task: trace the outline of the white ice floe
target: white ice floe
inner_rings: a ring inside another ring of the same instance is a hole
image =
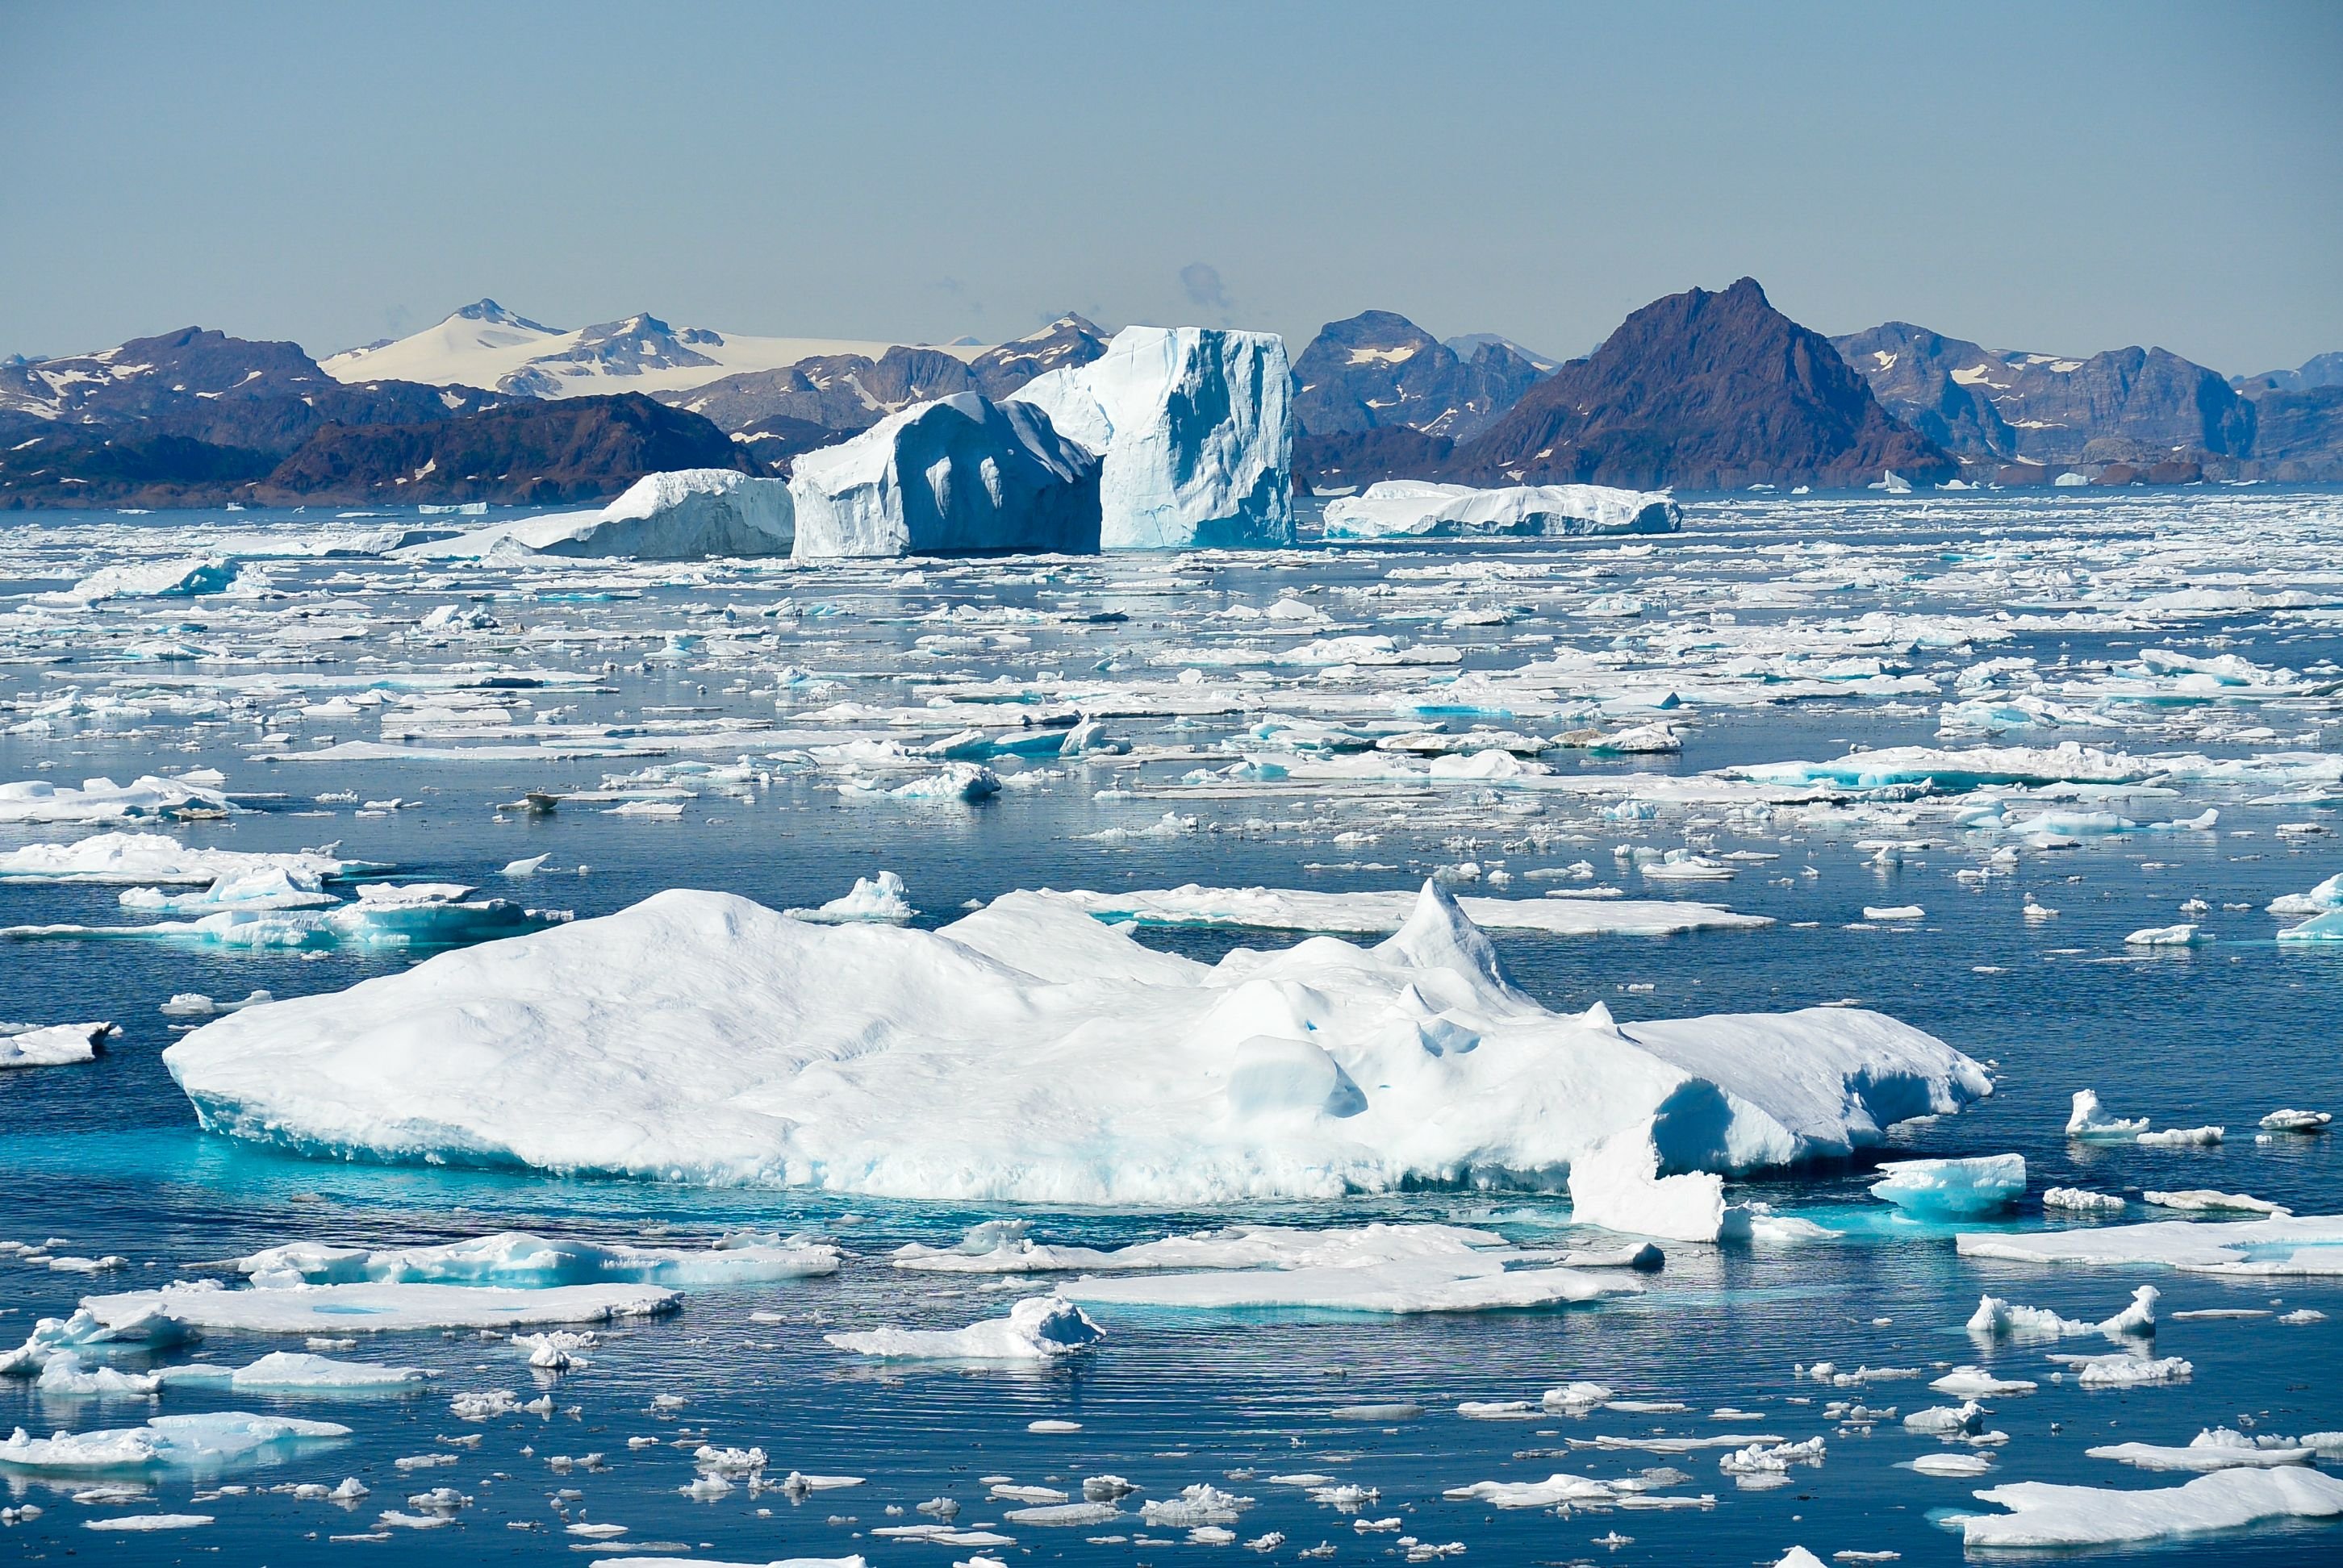
[[[2157,1130],[2138,1134],[2134,1141],[2142,1146],[2183,1148],[2217,1146],[2224,1141],[2226,1129],[2216,1124],[2194,1128]]]
[[[2132,932],[2125,938],[2126,945],[2156,948],[2186,947],[2198,945],[2203,940],[2199,927],[2193,923],[2182,923],[2166,927],[2142,929]]]
[[[272,951],[449,947],[520,934],[568,920],[568,911],[530,910],[500,899],[474,900],[469,888],[450,884],[367,884],[356,901],[325,909],[285,907],[314,901],[307,898],[262,897],[249,901],[255,908],[233,904],[194,919],[131,926],[40,925],[0,929],[0,937],[15,940],[147,940],[235,950]],[[157,900],[136,907],[166,907]]]
[[[1401,479],[1374,482],[1363,493],[1330,501],[1323,517],[1325,537],[1332,540],[1519,536],[1547,537],[1667,533],[1682,528],[1682,508],[1668,495],[1591,485],[1524,486],[1489,489],[1419,480]]]
[[[1203,1525],[1223,1525],[1235,1523],[1242,1510],[1253,1505],[1253,1498],[1232,1494],[1206,1483],[1189,1484],[1175,1497],[1148,1501],[1141,1505],[1141,1517],[1146,1523],[1161,1527],[1189,1528]]]
[[[389,870],[387,865],[341,858],[327,849],[282,852],[260,852],[188,845],[163,833],[109,831],[64,844],[35,843],[0,853],[0,881],[71,884],[205,886],[277,871],[295,886],[314,888],[322,882]]]
[[[2193,1376],[2194,1364],[2182,1357],[2154,1357],[2118,1352],[2098,1355],[2054,1353],[2048,1358],[2067,1367],[2077,1383],[2086,1388],[2125,1388],[2157,1386],[2187,1381]]]
[[[312,1353],[280,1352],[267,1354],[242,1366],[195,1364],[161,1369],[157,1375],[163,1388],[188,1387],[286,1395],[337,1396],[414,1391],[427,1385],[432,1375],[427,1369],[343,1361]]]
[[[1436,1226],[1372,1226],[1327,1237],[1316,1245],[1290,1249],[1262,1266],[1244,1261],[1252,1250],[1242,1244],[1218,1255],[1230,1265],[1204,1272],[1150,1272],[1106,1278],[1087,1275],[1060,1288],[1071,1299],[1096,1305],[1135,1305],[1197,1309],[1276,1308],[1409,1313],[1520,1308],[1592,1301],[1636,1290],[1633,1282],[1596,1277],[1572,1266],[1528,1267],[1536,1258],[1505,1246],[1493,1235]]]
[[[209,1469],[292,1452],[303,1446],[342,1440],[351,1435],[351,1428],[336,1423],[230,1412],[156,1417],[141,1426],[34,1438],[20,1427],[0,1447],[0,1469],[44,1473],[87,1473]]]
[[[1927,1384],[1934,1391],[1966,1401],[2026,1394],[2036,1391],[2039,1385],[2036,1381],[2003,1378],[1977,1366],[1958,1366]]]
[[[1061,431],[1031,400],[995,403],[972,391],[905,407],[844,442],[798,457],[788,484],[796,516],[795,558],[801,560],[1007,551],[1090,552],[1100,546],[1100,460],[1077,435]]]
[[[835,1273],[844,1254],[831,1242],[750,1232],[727,1236],[707,1248],[659,1247],[547,1238],[526,1232],[506,1231],[451,1243],[376,1250],[304,1241],[269,1249],[238,1259],[236,1267],[260,1289],[365,1283],[446,1284],[528,1290],[621,1282],[692,1288],[746,1285]]]
[[[2049,1310],[2013,1304],[2004,1298],[1985,1294],[1965,1327],[1972,1336],[1987,1339],[2042,1340],[2096,1333],[2117,1339],[2154,1337],[2157,1326],[2156,1307],[2161,1294],[2154,1285],[2137,1288],[2132,1302],[2115,1316],[2095,1322],[2068,1320]]]
[[[1101,545],[1107,549],[1278,546],[1292,540],[1291,371],[1283,340],[1273,334],[1203,328],[1131,326],[1118,333],[1100,358],[1083,366],[1050,371],[1024,385],[1009,400],[1042,408],[1057,432],[1100,455]]]
[[[2082,1141],[2128,1142],[2149,1129],[2147,1118],[2119,1118],[2107,1115],[2095,1090],[2085,1089],[2075,1093],[2066,1131],[2068,1139]]]
[[[2259,1124],[2265,1131],[2303,1133],[2324,1131],[2332,1121],[2332,1113],[2325,1111],[2312,1111],[2288,1108],[2273,1111],[2261,1118]]]
[[[39,1026],[0,1021],[0,1070],[76,1064],[95,1060],[99,1046],[116,1028],[110,1021]]]
[[[112,599],[199,597],[235,591],[242,568],[236,560],[223,557],[167,558],[105,568],[75,582],[69,589],[43,598],[60,604],[90,605]]]
[[[2227,1192],[2210,1189],[2143,1191],[2143,1201],[2154,1206],[2187,1211],[2216,1213],[2251,1213],[2279,1217],[2289,1216],[2293,1211],[2285,1206],[2247,1194]]]
[[[2089,1457],[2111,1460],[2147,1470],[2208,1472],[2238,1468],[2267,1468],[2309,1463],[2318,1451],[2284,1438],[2255,1438],[2230,1428],[2204,1429],[2186,1446],[2167,1446],[2134,1442],[2094,1447],[2087,1451]]]
[[[1402,930],[1414,911],[1420,895],[1409,890],[1332,893],[1308,890],[1204,887],[1189,883],[1176,889],[1105,892],[1077,890],[1052,895],[1070,900],[1102,920],[1149,928],[1302,930],[1342,935],[1389,933]],[[1742,914],[1715,905],[1669,900],[1508,899],[1461,896],[1456,901],[1471,922],[1486,930],[1527,930],[1564,936],[1610,935],[1665,935],[1694,930],[1750,930],[1773,925],[1772,918]]]
[[[2141,1543],[2235,1529],[2273,1520],[2334,1517],[2343,1513],[2343,1479],[2302,1468],[2233,1469],[2203,1475],[2177,1487],[2132,1490],[2017,1482],[1977,1492],[1977,1498],[2008,1511],[1998,1514],[1966,1514],[1946,1522],[1959,1525],[1966,1545],[1995,1547],[2063,1547]]]
[[[149,820],[184,814],[225,814],[236,809],[219,789],[146,774],[124,786],[102,777],[85,779],[79,788],[37,779],[0,784],[0,824],[74,825]]]
[[[825,1333],[825,1342],[853,1353],[885,1359],[1026,1362],[1050,1361],[1083,1350],[1104,1338],[1104,1331],[1077,1306],[1061,1295],[1030,1297],[1016,1303],[1007,1317],[986,1320],[956,1331],[908,1330],[889,1325],[873,1331]]]
[[[2077,1188],[2052,1187],[2045,1190],[2042,1199],[2045,1209],[2079,1213],[2110,1213],[2121,1211],[2127,1205],[2125,1200],[2117,1196]]]
[[[1959,1255],[2044,1263],[2130,1264],[2162,1263],[2185,1271],[2251,1278],[2343,1276],[2343,1216],[2298,1215],[2227,1222],[2166,1221],[2034,1232],[1964,1233],[1956,1239]]]
[[[362,1283],[232,1290],[206,1282],[166,1284],[159,1289],[86,1297],[70,1319],[41,1319],[23,1346],[0,1355],[0,1374],[25,1375],[42,1367],[55,1352],[106,1344],[158,1346],[178,1343],[210,1330],[342,1337],[356,1332],[460,1328],[501,1330],[654,1316],[676,1310],[680,1299],[674,1292],[649,1286],[598,1284],[512,1290],[444,1284]]]
[[[2024,1157],[2015,1153],[1975,1158],[1924,1159],[1885,1162],[1877,1169],[1882,1179],[1870,1187],[1873,1195],[1914,1213],[1930,1216],[1957,1216],[1987,1212],[2007,1206],[2024,1192],[2027,1180]]]
[[[185,1036],[163,1058],[209,1129],[313,1150],[723,1181],[759,1181],[925,1198],[1119,1202],[1331,1195],[1419,1181],[1549,1180],[1614,1131],[1646,1126],[1664,1169],[1739,1171],[1876,1142],[1894,1121],[1954,1110],[1991,1090],[1984,1069],[1942,1041],[1879,1014],[1847,1008],[1635,1023],[1550,1012],[1510,984],[1486,939],[1440,889],[1429,884],[1405,930],[1371,950],[1320,937],[1278,951],[1236,950],[1213,966],[1149,950],[1060,899],[1015,893],[939,931],[800,922],[730,895],[673,890],[609,916],[442,956],[339,993],[249,1008]]]

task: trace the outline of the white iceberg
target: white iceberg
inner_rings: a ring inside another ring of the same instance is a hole
[[[1976,1497],[2009,1512],[1957,1516],[1965,1545],[1996,1547],[2066,1547],[2147,1543],[2239,1528],[2271,1520],[2333,1517],[2343,1513],[2343,1479],[2304,1468],[2231,1469],[2200,1476],[2179,1486],[2144,1491],[2017,1482],[1977,1492]]]
[[[107,567],[78,581],[65,592],[42,597],[58,602],[87,605],[116,598],[189,598],[228,592],[236,587],[242,567],[234,559],[221,557],[174,558]]]
[[[2147,1118],[2117,1118],[2107,1114],[2095,1090],[2085,1089],[2075,1093],[2066,1131],[2068,1139],[2082,1141],[2129,1142],[2149,1128]]]
[[[917,917],[918,910],[908,901],[906,885],[898,872],[881,869],[875,879],[858,878],[850,892],[816,908],[792,910],[788,912],[797,919],[830,923],[866,921],[903,924]]]
[[[1725,1204],[1721,1177],[1701,1171],[1661,1177],[1659,1154],[1649,1129],[1638,1127],[1621,1131],[1572,1164],[1567,1181],[1574,1222],[1634,1234],[1697,1242],[1749,1239],[1752,1218],[1746,1206]]]
[[[1869,1188],[1873,1195],[1913,1213],[1927,1216],[1967,1215],[1992,1211],[2014,1201],[2026,1188],[2025,1158],[2015,1153],[1975,1158],[1920,1159],[1885,1162],[1877,1168],[1881,1179]]]
[[[1292,539],[1291,374],[1284,340],[1272,334],[1205,328],[1132,326],[1115,335],[1101,359],[1039,376],[1009,399],[1042,408],[1058,432],[1100,455],[1101,547],[1107,549],[1283,546]]]
[[[1737,1172],[1876,1142],[1894,1121],[1955,1110],[1991,1090],[1983,1068],[1940,1040],[1877,1013],[1843,1008],[1616,1025],[1547,1010],[1510,984],[1486,939],[1438,887],[1428,884],[1406,929],[1371,950],[1320,937],[1278,951],[1236,950],[1213,966],[1149,950],[1060,899],[1013,893],[939,931],[801,922],[731,895],[673,890],[608,916],[455,952],[337,993],[248,1007],[186,1035],[163,1058],[210,1130],[321,1151],[970,1200],[1121,1203],[1332,1196],[1421,1181],[1551,1181],[1615,1131],[1647,1126],[1664,1169]]]
[[[910,407],[844,442],[798,457],[789,484],[798,522],[793,555],[798,560],[1014,551],[1088,553],[1099,548],[1099,460],[1089,448],[1060,433],[1039,407],[1013,401],[998,405],[971,391]]]
[[[2155,1286],[2139,1286],[2131,1303],[2120,1312],[2102,1322],[2093,1322],[2066,1319],[2049,1310],[2015,1304],[2003,1298],[1986,1293],[1965,1327],[1971,1335],[1987,1339],[2054,1339],[2097,1332],[2117,1339],[2152,1337],[2157,1329],[2156,1306],[2161,1294]]]
[[[1103,1329],[1062,1295],[1031,1297],[1016,1303],[1007,1317],[988,1320],[954,1331],[920,1331],[890,1326],[868,1332],[827,1333],[822,1337],[835,1347],[867,1356],[887,1359],[1033,1362],[1052,1360],[1084,1349],[1105,1338]]]
[[[789,554],[795,536],[791,494],[787,482],[720,468],[699,468],[649,473],[598,511],[540,517],[501,528],[502,536],[536,553],[553,556],[672,560]]]
[[[1486,489],[1413,479],[1394,479],[1373,483],[1362,495],[1333,499],[1324,509],[1325,538],[1333,540],[1513,536],[1559,537],[1675,532],[1682,528],[1682,508],[1665,494],[1590,485],[1544,485]]]

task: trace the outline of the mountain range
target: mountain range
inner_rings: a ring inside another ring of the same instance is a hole
[[[2230,378],[2153,347],[2077,357],[1993,349],[1899,321],[1827,339],[1776,311],[1754,279],[1716,292],[1694,288],[1644,306],[1585,357],[1558,362],[1492,332],[1440,339],[1397,313],[1374,309],[1327,324],[1294,360],[1295,486],[1332,492],[1401,476],[1483,484],[1584,482],[1695,489],[1858,486],[1891,470],[1908,479],[2045,483],[2069,472],[2103,484],[2223,478],[2343,480],[2343,354],[2321,355],[2295,370]],[[1098,358],[1110,334],[1071,313],[1011,343],[926,345],[733,335],[642,315],[575,329],[550,327],[484,298],[412,335],[315,360],[298,347],[191,327],[86,355],[0,361],[0,508],[215,504],[224,500],[427,503],[589,500],[663,467],[716,466],[771,474],[912,404],[966,391],[1000,398],[1042,372]]]

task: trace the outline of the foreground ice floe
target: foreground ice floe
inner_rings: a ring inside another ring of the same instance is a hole
[[[1465,486],[1403,479],[1374,482],[1362,495],[1336,499],[1326,507],[1322,525],[1330,541],[1502,536],[1551,537],[1673,532],[1682,527],[1682,508],[1666,495],[1590,485],[1552,485],[1477,489]]]
[[[2309,1463],[2318,1451],[2281,1437],[2254,1438],[2229,1427],[2203,1430],[2185,1446],[2158,1445],[2135,1442],[2093,1447],[2087,1451],[2089,1457],[2111,1460],[2147,1470],[2207,1472],[2240,1468],[2266,1468]]]
[[[618,1282],[696,1288],[753,1284],[835,1273],[843,1253],[829,1242],[750,1233],[725,1236],[710,1248],[680,1248],[549,1239],[525,1232],[508,1231],[447,1244],[390,1249],[343,1247],[316,1242],[295,1242],[238,1259],[236,1266],[259,1289],[366,1282],[451,1284],[528,1290]]]
[[[1053,1360],[1102,1341],[1105,1332],[1068,1299],[1053,1295],[1029,1298],[1016,1303],[1007,1317],[986,1320],[962,1329],[948,1331],[910,1330],[890,1326],[871,1331],[826,1333],[823,1339],[838,1348],[876,1358],[1025,1362]]]
[[[1880,1014],[1844,1008],[1617,1025],[1602,1008],[1580,1017],[1549,1011],[1510,983],[1487,940],[1443,890],[1428,884],[1404,930],[1373,950],[1319,937],[1279,951],[1236,950],[1212,967],[1145,948],[1061,899],[1013,893],[939,931],[809,924],[729,895],[671,890],[616,914],[451,954],[339,993],[247,1008],[185,1036],[163,1058],[210,1130],[322,1151],[496,1162],[702,1181],[783,1182],[910,1197],[1119,1202],[1330,1195],[1417,1181],[1551,1181],[1605,1138],[1639,1129],[1667,1170],[1745,1171],[1876,1142],[1895,1121],[1954,1110],[1991,1090],[1983,1068],[1940,1040]]]
[[[2126,1490],[2018,1482],[1977,1492],[1977,1498],[2009,1511],[1999,1514],[1964,1514],[1946,1521],[1959,1527],[1966,1545],[1998,1547],[2068,1547],[2135,1543],[2178,1538],[2288,1518],[2331,1518],[2343,1513],[2343,1479],[2295,1466],[2273,1470],[2232,1469],[2204,1475],[2177,1487]]]
[[[0,1447],[0,1470],[55,1473],[144,1472],[216,1468],[295,1452],[301,1447],[342,1440],[351,1436],[351,1428],[336,1423],[232,1412],[154,1417],[143,1426],[34,1438],[20,1427]]]
[[[2343,1216],[2301,1215],[2227,1222],[2167,1221],[2034,1232],[1979,1232],[1960,1234],[1956,1243],[1959,1255],[2041,1263],[2164,1264],[2183,1271],[2249,1278],[2343,1276]]]

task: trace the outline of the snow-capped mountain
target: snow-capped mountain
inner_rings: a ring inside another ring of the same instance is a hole
[[[485,298],[409,337],[337,354],[323,361],[324,370],[344,383],[391,378],[446,386],[475,386],[538,398],[630,392],[683,391],[742,373],[776,369],[817,357],[851,354],[877,360],[893,345],[856,340],[755,337],[673,326],[648,314],[569,330],[546,327]],[[964,361],[978,357],[984,346],[969,344],[939,349]]]

